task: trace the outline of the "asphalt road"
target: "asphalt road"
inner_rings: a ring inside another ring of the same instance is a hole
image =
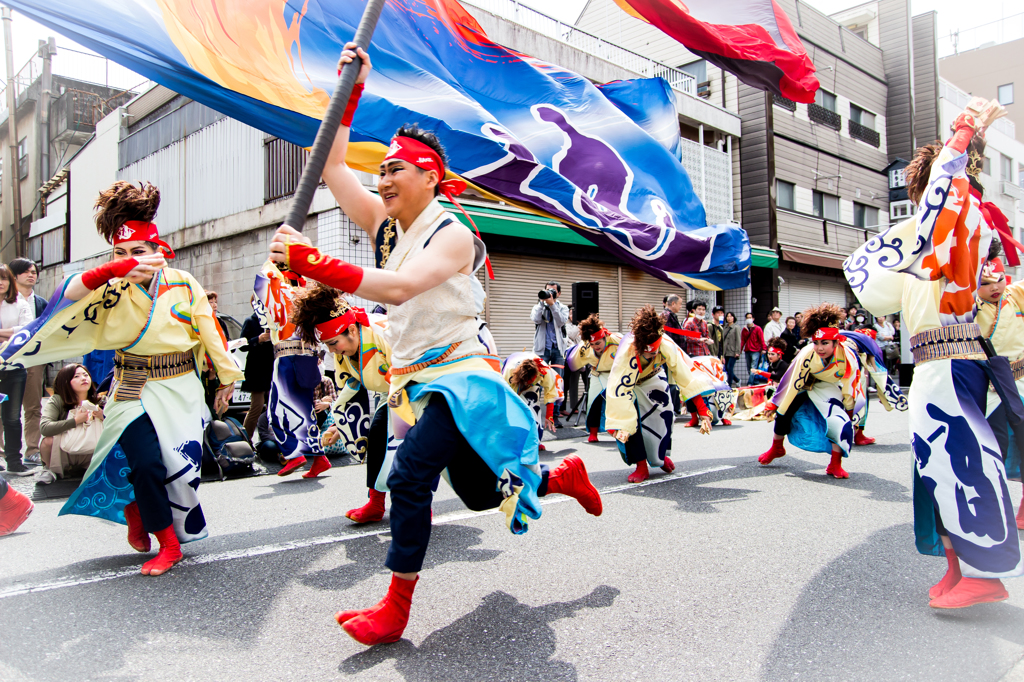
[[[942,576],[946,562],[914,552],[911,520],[911,459],[904,414],[885,414],[875,403],[868,428],[879,444],[859,449],[847,460],[848,482],[825,477],[826,456],[793,450],[773,467],[759,467],[755,457],[769,446],[770,426],[743,422],[705,437],[676,424],[675,475],[655,474],[647,485],[626,485],[626,470],[611,442],[558,441],[543,459],[553,461],[576,449],[604,494],[604,516],[595,519],[566,497],[548,497],[542,518],[523,537],[509,534],[500,515],[469,513],[443,483],[435,502],[432,542],[402,642],[368,649],[348,638],[331,617],[339,609],[373,605],[384,594],[389,578],[382,566],[388,540],[387,523],[355,527],[342,514],[365,499],[363,467],[335,468],[317,481],[269,476],[202,485],[200,492],[212,536],[184,548],[189,559],[159,579],[137,574],[142,558],[126,546],[124,527],[78,516],[57,517],[60,501],[42,501],[20,532],[0,540],[0,680],[227,681],[293,680],[526,681],[567,680],[992,680],[1021,678],[1024,649],[1024,583],[1009,580],[1010,601],[941,613],[928,608],[927,588]]]

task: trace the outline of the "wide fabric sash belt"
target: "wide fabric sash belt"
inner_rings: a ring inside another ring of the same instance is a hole
[[[911,337],[910,342],[915,365],[920,365],[931,361],[943,359],[958,359],[985,360],[987,357],[979,340],[980,334],[980,327],[972,322],[941,327],[925,331]]]
[[[1010,365],[1015,380],[1019,380],[1024,378],[1024,358],[1011,362]]]
[[[423,369],[427,367],[445,362],[460,345],[463,342],[457,342],[452,344],[439,356],[429,361],[418,363],[406,367],[398,368],[392,367],[391,372],[392,375],[403,375],[412,373]]]
[[[277,343],[274,347],[274,353],[275,359],[282,357],[296,355],[305,355],[312,356],[317,354],[316,346],[308,346],[300,341],[284,341]]]
[[[137,355],[116,350],[114,362],[114,400],[141,400],[142,391],[147,381],[170,379],[196,371],[195,354],[190,351],[147,356]]]

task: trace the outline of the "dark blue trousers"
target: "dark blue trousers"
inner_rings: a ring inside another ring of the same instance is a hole
[[[425,410],[397,450],[387,482],[392,495],[390,522],[392,537],[385,564],[390,570],[400,573],[413,573],[421,570],[431,531],[431,505],[435,480],[446,467],[451,486],[465,505],[474,512],[497,508],[504,498],[497,488],[497,476],[471,447],[458,428],[445,398],[439,394],[433,394]],[[546,494],[548,471],[544,469],[539,495]]]
[[[151,534],[164,529],[172,524],[171,508],[165,485],[167,474],[162,458],[158,436],[148,414],[143,414],[131,423],[123,432],[118,443],[125,453],[130,469],[128,480],[133,485],[136,501],[144,528]]]
[[[379,475],[385,459],[388,440],[388,408],[384,406],[376,410],[372,417],[368,433],[368,440],[366,456],[366,464],[367,474],[366,478],[367,488],[373,488]]]

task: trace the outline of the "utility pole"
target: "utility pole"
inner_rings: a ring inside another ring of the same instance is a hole
[[[43,62],[40,99],[36,117],[38,125],[37,138],[37,152],[38,166],[36,188],[41,187],[49,181],[53,174],[50,164],[49,112],[51,99],[52,81],[52,58],[56,53],[55,38],[50,37],[48,41],[39,40],[38,45],[38,53]],[[42,201],[37,201],[33,213],[33,218],[37,220],[43,216],[43,210]]]
[[[8,8],[3,6],[2,11],[6,59],[8,119],[8,144],[10,156],[10,161],[7,173],[10,179],[12,214],[13,218],[12,229],[12,237],[15,243],[16,256],[21,256],[21,199],[18,163],[18,149],[16,105],[16,85],[15,81],[12,34],[12,11]],[[0,245],[9,243],[10,239],[4,239],[3,231],[0,229]]]

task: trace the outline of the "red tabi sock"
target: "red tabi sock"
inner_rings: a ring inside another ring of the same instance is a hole
[[[588,443],[594,443],[599,442],[598,437],[598,428],[591,428],[589,431]]]
[[[9,487],[6,494],[0,500],[0,536],[8,535],[14,532],[28,517],[34,509],[34,504],[28,497],[16,490]]]
[[[946,573],[940,581],[929,590],[929,599],[935,599],[947,593],[961,581],[962,577],[958,558],[953,548],[946,548],[945,551],[948,567]]]
[[[1024,529],[1024,495],[1022,498],[1016,517],[1016,522],[1018,529]]]
[[[159,576],[166,572],[183,558],[179,542],[172,525],[160,531],[154,533],[160,545],[159,551],[156,557],[143,564],[141,571],[144,575]]]
[[[854,444],[857,446],[865,446],[874,444],[877,440],[875,438],[867,437],[864,433],[863,429],[857,428],[854,433]]]
[[[305,457],[300,455],[300,456],[286,461],[284,467],[276,474],[279,476],[286,476],[292,473],[296,470],[304,465],[306,461]]]
[[[603,509],[602,501],[598,491],[591,482],[582,459],[575,455],[567,456],[549,475],[547,494],[564,494],[577,500],[590,515],[601,516]]]
[[[307,473],[302,476],[304,478],[316,478],[322,473],[332,468],[332,465],[327,457],[322,455],[320,456],[316,456],[310,469]]]
[[[731,420],[728,419],[723,417],[721,420],[721,424],[724,426],[731,426],[732,424]]]
[[[627,477],[628,482],[635,483],[643,482],[649,478],[649,468],[646,459],[637,462],[635,471]]]
[[[782,439],[774,440],[773,438],[772,446],[769,450],[759,456],[758,461],[761,465],[765,465],[769,464],[776,459],[785,456],[786,452],[784,448],[784,444]]]
[[[362,507],[350,510],[346,513],[346,517],[358,524],[378,522],[383,519],[385,511],[385,493],[371,488],[368,492],[369,501]]]
[[[841,465],[843,457],[842,453],[834,450],[832,454],[830,463],[826,469],[826,474],[834,477],[838,479],[848,479],[849,475],[842,467]]]
[[[693,413],[690,419],[684,426],[684,428],[690,428],[698,426],[699,420],[699,413]]]
[[[666,456],[664,458],[664,463],[661,468],[664,472],[669,473],[674,472],[675,468],[674,462],[672,461],[670,457]]]
[[[124,507],[124,514],[128,528],[128,541],[130,546],[138,552],[148,552],[151,548],[151,540],[143,525],[137,503],[133,501]]]
[[[368,646],[399,641],[408,623],[412,594],[419,579],[404,580],[393,575],[387,596],[379,607],[367,613],[361,614],[346,620],[342,624],[343,629],[355,640]]]
[[[1006,600],[1009,596],[1000,580],[964,577],[947,593],[931,601],[929,605],[933,608],[946,609],[953,609],[969,607],[977,604],[995,602]]]

